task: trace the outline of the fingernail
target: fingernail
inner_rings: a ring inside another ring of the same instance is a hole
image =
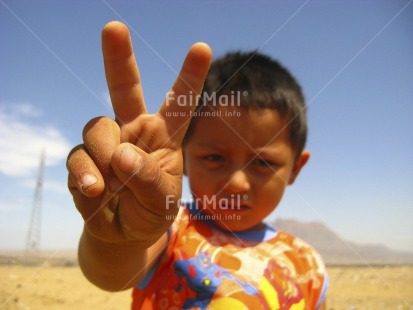
[[[96,184],[97,180],[97,179],[94,175],[90,174],[86,174],[82,176],[81,181],[81,188],[82,190],[86,190],[92,186],[92,185]]]
[[[119,168],[122,172],[127,173],[131,173],[137,170],[139,167],[141,157],[130,147],[128,146],[123,149],[120,157]]]

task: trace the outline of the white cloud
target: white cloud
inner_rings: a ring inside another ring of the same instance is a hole
[[[59,194],[67,194],[68,192],[66,179],[63,180],[65,181],[57,180],[49,180],[45,179],[44,181],[43,179],[43,187],[45,191],[53,192]],[[25,178],[21,183],[25,188],[34,190],[36,186],[37,178]]]
[[[29,104],[14,104],[12,109],[7,110],[4,108],[0,109],[0,172],[10,176],[24,176],[31,175],[35,169],[39,166],[41,152],[44,148],[46,155],[46,165],[54,165],[65,159],[70,149],[70,145],[63,135],[55,128],[45,125],[41,126],[22,119],[25,117],[35,118],[40,116],[41,112]]]
[[[38,117],[42,115],[42,112],[32,105],[28,103],[22,103],[18,104],[15,104],[11,105],[11,112],[17,117],[21,116],[34,117]]]

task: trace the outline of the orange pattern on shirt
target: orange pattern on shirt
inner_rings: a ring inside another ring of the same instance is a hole
[[[326,270],[320,257],[313,248],[301,240],[287,233],[278,231],[275,237],[265,241],[245,241],[236,236],[213,227],[199,220],[192,220],[190,212],[183,207],[171,229],[169,243],[152,278],[145,288],[136,287],[133,292],[132,309],[253,309],[316,309],[326,281]]]

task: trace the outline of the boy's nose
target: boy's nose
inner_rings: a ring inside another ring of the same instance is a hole
[[[250,189],[250,183],[247,175],[245,171],[241,170],[237,170],[231,175],[225,187],[226,190],[232,193],[238,194],[241,193],[248,192]]]

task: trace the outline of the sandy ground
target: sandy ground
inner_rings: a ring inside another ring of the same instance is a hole
[[[332,267],[328,268],[330,279],[330,286],[327,299],[327,308],[336,310],[345,309],[352,310],[367,309],[371,310],[382,309],[409,310],[413,310],[413,266],[383,267],[372,266],[368,267]]]
[[[95,287],[86,280],[77,266],[67,267],[27,267],[15,265],[8,266],[0,265],[0,310],[23,309],[68,309],[107,309],[128,309],[130,305],[130,292],[114,293],[105,292]],[[400,266],[396,267],[329,267],[330,285],[327,308],[336,310],[343,309],[347,310],[364,309],[380,309],[413,310],[413,266]]]

